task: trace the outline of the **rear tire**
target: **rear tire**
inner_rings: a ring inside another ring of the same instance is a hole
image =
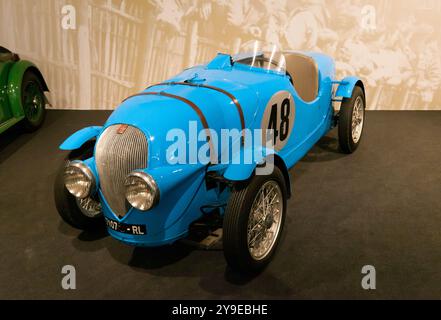
[[[338,127],[339,145],[343,153],[350,154],[355,152],[359,145],[362,138],[365,116],[365,96],[362,87],[356,86],[350,99],[344,97],[340,110]]]
[[[22,84],[21,96],[21,100],[25,117],[23,121],[23,125],[26,131],[32,132],[40,128],[44,121],[46,113],[46,98],[44,94],[43,86],[40,81],[39,77],[31,71],[26,71],[23,77]]]
[[[82,200],[79,200],[70,193],[66,188],[64,182],[64,170],[69,161],[76,160],[84,160],[90,158],[93,152],[94,141],[90,141],[80,150],[73,151],[60,167],[57,174],[54,185],[54,198],[57,210],[61,218],[72,227],[82,230],[94,230],[104,223],[102,212],[98,211],[100,208],[100,204],[98,199],[93,197]]]
[[[241,183],[234,187],[226,209],[223,225],[223,239],[224,255],[228,264],[232,269],[241,273],[254,273],[262,271],[271,261],[275,253],[281,237],[286,213],[286,209],[287,189],[284,177],[279,168],[275,167],[273,173],[267,176],[254,176],[251,180],[246,183]],[[259,205],[260,196],[270,189],[265,189],[267,186],[274,189],[274,193],[267,193],[268,199],[274,197],[278,202],[269,207],[266,201],[267,207]],[[274,236],[270,239],[271,230],[274,230]],[[263,241],[268,238],[268,248]]]

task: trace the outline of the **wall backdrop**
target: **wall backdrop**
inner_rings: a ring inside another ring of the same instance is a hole
[[[41,68],[52,92],[51,100],[55,109],[114,109],[122,99],[148,85],[165,79],[192,65],[209,61],[218,52],[235,52],[243,43],[255,39],[277,44],[284,50],[316,50],[330,54],[336,59],[339,78],[349,73],[361,76],[367,84],[369,108],[373,110],[441,110],[441,1],[435,0],[129,0],[0,0],[0,45],[20,54],[24,58],[31,59]]]

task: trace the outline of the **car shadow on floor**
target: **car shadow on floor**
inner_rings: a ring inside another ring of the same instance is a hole
[[[109,234],[104,224],[103,225],[103,226],[96,230],[92,231],[90,231],[86,230],[81,232],[78,236],[78,240],[85,242],[92,242],[100,240],[109,237]]]
[[[104,221],[102,226],[95,230],[91,231],[82,231],[75,229],[67,224],[60,218],[58,226],[58,232],[71,239],[72,246],[77,250],[83,252],[95,252],[100,250],[106,247],[107,239],[111,240],[106,228]]]
[[[335,129],[321,139],[317,143],[308,153],[304,158],[302,158],[301,162],[323,162],[334,161],[344,157],[345,155],[341,152],[339,148],[339,144],[337,134]]]
[[[40,129],[34,132],[29,133],[24,130],[22,123],[18,123],[4,132],[0,134],[0,164],[1,164],[17,151],[19,150],[31,140],[38,134],[40,130],[44,130],[44,128],[52,124],[55,120],[50,117],[46,117],[45,121]]]
[[[186,245],[180,243],[176,243],[171,245],[160,247],[151,248],[147,247],[137,247],[133,249],[133,253],[128,264],[134,268],[146,270],[151,270],[160,269],[164,267],[173,265],[177,262],[182,260],[190,255],[196,248]]]
[[[9,129],[5,132],[0,134],[0,164],[3,162],[18,150],[30,140],[31,140],[36,133],[25,133],[22,128],[20,124],[18,124]]]
[[[156,248],[142,247],[134,248],[121,243],[109,236],[105,226],[93,231],[80,231],[73,228],[60,219],[58,225],[58,232],[71,239],[72,246],[78,251],[88,254],[92,254],[99,251],[106,250],[110,256],[117,264],[130,267],[133,271],[135,277],[141,281],[149,281],[141,274],[146,274],[150,276],[172,280],[178,278],[186,278],[196,282],[200,289],[208,295],[239,297],[247,296],[252,297],[258,292],[260,297],[284,297],[292,295],[292,288],[278,279],[273,272],[265,270],[260,274],[245,275],[239,274],[228,267],[224,258],[222,250],[205,250],[180,242],[170,245]],[[190,297],[201,297],[201,293],[188,293]],[[177,291],[176,295],[182,294]]]
[[[140,247],[132,249],[126,246],[110,245],[107,248],[114,259],[120,263],[132,267],[134,271],[148,274],[152,276],[170,279],[183,278],[195,279],[202,290],[208,293],[222,296],[226,295],[239,296],[247,296],[247,291],[252,295],[253,292],[260,292],[263,296],[276,297],[282,297],[292,294],[292,289],[288,286],[280,281],[271,272],[265,271],[259,274],[240,274],[230,269],[227,265],[221,250],[205,250],[180,242],[170,245],[156,248]],[[131,255],[127,252],[132,250]],[[190,297],[193,295],[188,293]]]
[[[72,237],[76,240],[83,242],[93,242],[101,240],[109,236],[108,232],[104,223],[99,227],[95,230],[84,230],[82,231],[75,229],[66,223],[60,218],[58,227],[58,231],[64,235]]]

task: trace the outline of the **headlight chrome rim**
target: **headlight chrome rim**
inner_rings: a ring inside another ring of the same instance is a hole
[[[79,199],[84,199],[90,196],[96,185],[95,177],[92,172],[90,168],[82,161],[78,160],[74,160],[69,162],[66,166],[64,172],[64,180],[65,186],[69,193],[75,197]],[[79,175],[83,175],[85,179],[83,183],[87,184],[78,188],[80,189],[75,189],[75,184],[78,184],[78,182],[74,183],[72,181],[70,186],[68,178],[73,180],[76,178],[72,178],[73,173],[78,175],[76,179],[80,179]]]
[[[125,194],[126,199],[131,206],[136,209],[145,212],[150,210],[155,207],[158,203],[160,198],[160,194],[159,189],[156,182],[151,175],[141,171],[133,171],[126,177],[125,184],[126,189]],[[151,200],[146,198],[141,195],[141,190],[145,193],[150,193]]]

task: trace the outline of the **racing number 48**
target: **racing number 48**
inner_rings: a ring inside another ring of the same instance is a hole
[[[283,100],[280,111],[281,109],[280,123],[278,123],[278,105],[276,104],[272,105],[270,117],[269,121],[268,130],[273,130],[274,134],[273,139],[274,144],[276,144],[278,136],[282,143],[288,136],[289,132],[289,122],[290,108],[291,108],[290,104],[290,100],[287,98]]]

